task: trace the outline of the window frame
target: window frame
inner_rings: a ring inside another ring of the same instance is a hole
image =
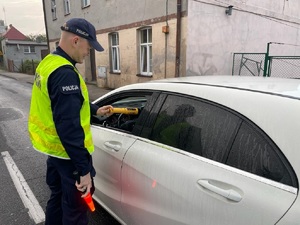
[[[51,8],[52,16],[52,20],[56,20],[57,18],[56,4],[56,0],[51,0]]]
[[[82,5],[82,8],[86,8],[86,7],[90,6],[90,0],[83,0],[81,1]]]
[[[110,38],[110,51],[111,57],[110,55],[111,67],[111,72],[114,73],[121,73],[120,66],[120,56],[119,39],[119,34],[118,32],[114,32],[114,33],[109,34]],[[116,44],[114,44],[114,43],[114,38],[115,36]]]
[[[64,0],[64,15],[69,15],[71,13],[70,4],[70,0]]]
[[[31,45],[25,45],[24,48],[24,54],[29,54],[36,53],[35,48],[35,46]]]
[[[146,27],[139,30],[139,35],[140,39],[139,44],[139,66],[140,74],[146,76],[151,76],[153,75],[152,62],[152,27]],[[143,35],[146,30],[146,42],[143,43]],[[148,31],[151,31],[151,34],[149,34],[150,32]]]

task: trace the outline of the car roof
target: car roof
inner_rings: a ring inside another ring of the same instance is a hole
[[[217,76],[193,76],[174,78],[165,79],[152,81],[149,83],[187,83],[197,85],[201,85],[221,87],[245,90],[266,93],[279,95],[287,97],[300,99],[300,79],[275,78],[271,77],[261,77],[239,76],[231,76],[225,75],[221,76]]]

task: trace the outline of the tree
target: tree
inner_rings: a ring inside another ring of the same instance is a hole
[[[30,35],[26,35],[27,39],[27,40],[36,42],[40,43],[41,42],[47,42],[47,38],[45,34],[38,34],[36,35],[32,34],[28,34]]]

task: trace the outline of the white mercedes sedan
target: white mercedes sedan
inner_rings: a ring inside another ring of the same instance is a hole
[[[93,158],[96,171],[94,199],[118,220],[121,224],[136,225],[300,225],[300,206],[298,177],[300,173],[300,80],[275,78],[227,76],[196,76],[161,80],[125,86],[114,90],[93,102],[100,106],[110,104],[117,110],[111,117],[93,117],[92,122],[92,130],[95,147]]]

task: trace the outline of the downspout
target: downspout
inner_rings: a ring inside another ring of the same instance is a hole
[[[181,9],[182,7],[181,0],[177,0],[177,21],[176,38],[176,56],[175,61],[176,59],[175,66],[175,77],[179,77],[180,67],[180,58],[181,40]]]
[[[168,44],[168,37],[167,33],[169,32],[165,33],[165,57],[164,61],[165,59],[165,63],[164,68],[165,66],[164,73],[164,78],[168,77],[167,76],[167,60]],[[166,24],[167,30],[169,26],[168,21],[168,0],[166,0]]]
[[[45,0],[41,1],[43,2],[43,6],[44,18],[45,27],[47,42],[48,50],[48,54],[50,51],[49,38],[48,31],[47,22],[46,11]]]

